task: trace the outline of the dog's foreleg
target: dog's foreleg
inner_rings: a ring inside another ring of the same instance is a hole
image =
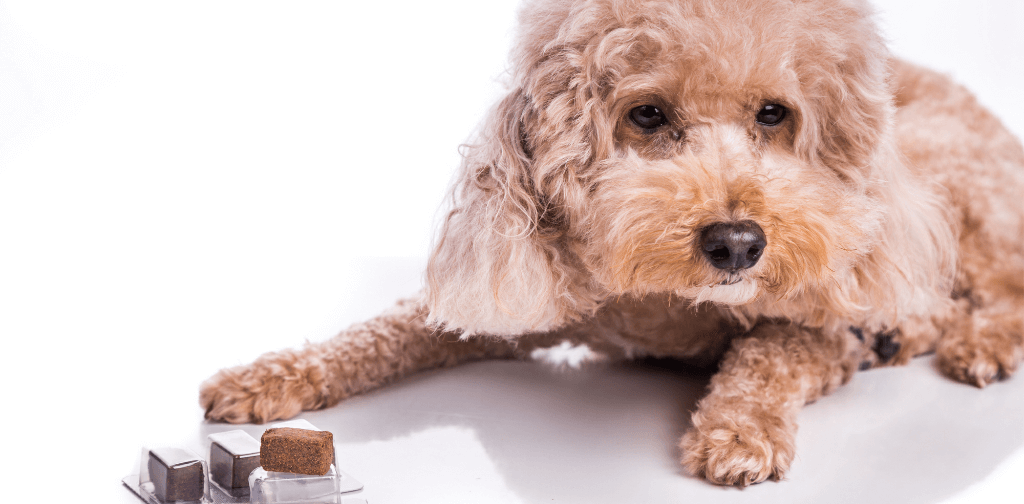
[[[379,386],[401,376],[421,369],[451,365],[471,359],[512,357],[518,351],[511,342],[490,338],[474,338],[461,341],[456,334],[439,332],[425,325],[427,310],[420,298],[400,302],[391,310],[376,318],[353,326],[327,341],[307,344],[301,348],[266,353],[251,364],[222,370],[204,382],[200,389],[200,404],[205,410],[208,419],[233,423],[261,423],[272,420],[292,417],[301,411],[329,407],[350,396]]]
[[[857,368],[859,357],[845,334],[829,334],[788,324],[765,324],[756,327],[748,336],[735,340],[723,360],[719,371],[711,380],[709,394],[700,401],[692,417],[693,427],[681,439],[682,461],[689,471],[717,484],[744,486],[770,479],[779,480],[788,469],[793,458],[797,415],[801,407],[846,382]]]

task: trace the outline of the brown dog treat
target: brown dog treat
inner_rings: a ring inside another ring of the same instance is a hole
[[[312,475],[324,475],[328,472],[333,459],[334,450],[332,433],[325,431],[316,431],[292,428],[271,428],[264,432],[261,438],[260,455],[260,463],[264,470]]]
[[[188,451],[176,448],[159,448],[150,450],[148,464],[150,479],[154,486],[153,494],[164,502],[183,501],[197,501],[203,498],[205,477],[201,461],[198,457]]]

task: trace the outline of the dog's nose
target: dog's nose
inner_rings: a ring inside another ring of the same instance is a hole
[[[752,221],[740,221],[742,222],[719,223],[713,224],[703,229],[700,244],[703,254],[716,268],[733,272],[752,267],[757,263],[767,243],[762,228]]]

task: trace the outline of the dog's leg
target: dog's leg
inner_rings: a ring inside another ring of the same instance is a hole
[[[233,423],[261,423],[272,420],[292,417],[302,411],[332,406],[346,397],[374,388],[398,377],[422,369],[451,365],[473,359],[490,358],[509,358],[528,350],[517,346],[512,342],[490,338],[473,338],[461,341],[456,334],[437,332],[425,326],[426,308],[420,299],[400,301],[394,309],[365,323],[357,324],[329,340],[318,343],[307,343],[303,348],[266,353],[251,364],[223,370],[201,384],[200,401],[208,419]]]
[[[936,350],[938,367],[945,374],[959,381],[982,387],[996,380],[1009,377],[1024,358],[1024,219],[1011,213],[982,208],[985,204],[998,208],[1001,202],[1003,209],[1019,203],[1019,199],[1011,203],[1002,198],[976,196],[981,202],[972,201],[962,209],[964,224],[960,239],[961,251],[961,269],[955,291],[958,298],[958,316],[939,340]],[[1015,150],[1017,170],[1024,169],[1024,154],[1018,144]],[[983,214],[985,219],[976,218]]]
[[[1017,292],[979,292],[976,288],[972,293],[973,302],[962,300],[964,305],[971,305],[963,310],[963,317],[955,330],[947,331],[937,346],[937,365],[943,373],[959,381],[982,387],[996,380],[1009,377],[1017,368],[1024,357],[1024,289],[1022,278],[1006,277],[1004,285],[1013,285]]]
[[[955,289],[958,305],[957,314],[940,324],[943,334],[936,347],[938,366],[943,373],[960,381],[981,386],[1013,373],[1024,358],[1024,216],[1021,212],[1021,196],[1024,192],[1024,150],[1019,140],[993,115],[984,109],[969,92],[946,77],[929,70],[895,61],[899,93],[896,97],[901,106],[897,121],[897,132],[903,152],[922,176],[938,181],[948,190],[960,231],[959,242],[960,273]]]
[[[717,484],[744,486],[770,479],[779,480],[788,469],[793,458],[797,415],[801,407],[834,389],[849,380],[859,363],[859,353],[846,334],[830,334],[793,325],[765,324],[755,328],[748,336],[735,340],[723,360],[719,372],[712,378],[708,395],[700,401],[692,417],[693,427],[681,439],[682,461],[688,470]]]

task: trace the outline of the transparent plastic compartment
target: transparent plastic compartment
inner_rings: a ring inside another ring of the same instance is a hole
[[[327,474],[320,476],[267,471],[260,467],[252,472],[249,479],[250,491],[250,504],[300,504],[313,503],[336,504],[340,503],[342,491],[341,483],[343,479],[332,463]]]
[[[337,455],[335,451],[328,473],[322,476],[266,471],[260,466],[250,474],[249,480],[251,504],[305,504],[309,503],[340,504],[345,501],[344,494],[362,490],[362,484],[347,474],[337,469]],[[271,428],[287,427],[311,430],[321,430],[303,419],[274,423]]]

